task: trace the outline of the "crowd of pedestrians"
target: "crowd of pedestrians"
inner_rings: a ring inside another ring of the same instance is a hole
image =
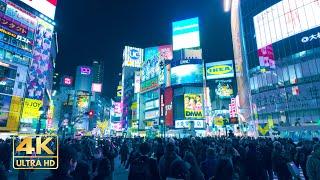
[[[115,168],[115,159],[118,155],[121,160],[121,166],[128,170],[128,180],[164,180],[169,179],[204,180],[231,180],[235,179],[246,180],[270,180],[275,178],[280,180],[299,179],[300,175],[299,168],[302,168],[304,179],[316,180],[320,180],[320,144],[317,138],[295,142],[289,139],[248,138],[232,137],[190,137],[181,139],[171,138],[164,139],[162,138],[151,139],[141,138],[108,138],[103,139],[85,138],[81,140],[71,139],[64,139],[59,146],[59,168],[56,170],[52,170],[51,175],[46,179],[51,180],[57,179],[61,180],[66,179],[87,180],[91,179],[96,180],[110,180],[114,179],[113,174]],[[5,171],[10,170],[10,140],[5,141],[0,141],[0,179],[5,179]],[[22,180],[24,176],[19,176]]]

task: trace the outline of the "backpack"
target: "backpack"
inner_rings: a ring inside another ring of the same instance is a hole
[[[133,179],[137,180],[137,179],[141,180],[146,179],[150,179],[152,177],[149,165],[149,157],[145,156],[140,156],[134,160],[130,166],[130,170],[128,180]]]

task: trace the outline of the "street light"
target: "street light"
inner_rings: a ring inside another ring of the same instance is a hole
[[[229,12],[231,7],[231,1],[233,0],[224,0],[224,10],[225,12]]]

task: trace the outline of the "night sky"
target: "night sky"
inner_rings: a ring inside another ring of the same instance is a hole
[[[223,0],[116,0],[59,0],[56,15],[56,29],[58,33],[59,52],[57,60],[56,72],[65,75],[70,75],[74,76],[77,65],[91,65],[93,60],[100,60],[104,61],[105,68],[104,93],[107,97],[114,97],[116,93],[116,87],[120,79],[118,75],[121,71],[122,59],[122,51],[125,45],[127,45],[144,48],[160,45],[172,44],[171,33],[171,22],[174,21],[198,16],[200,20],[200,32],[201,44],[203,51],[203,56],[206,62],[224,60],[233,58],[232,42],[230,24],[230,13],[223,13]]]

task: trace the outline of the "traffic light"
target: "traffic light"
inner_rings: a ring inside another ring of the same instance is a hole
[[[92,118],[94,116],[94,112],[95,111],[91,110],[85,113],[85,114],[89,116],[89,118]]]

